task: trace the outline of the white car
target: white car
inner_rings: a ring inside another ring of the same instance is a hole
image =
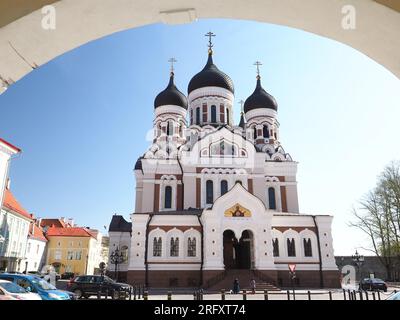
[[[30,292],[12,282],[0,279],[0,294],[2,294],[6,296],[10,296],[19,300],[42,300],[40,296],[38,294]]]

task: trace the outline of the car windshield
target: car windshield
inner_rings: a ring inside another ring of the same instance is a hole
[[[104,276],[104,281],[108,282],[115,283],[115,280],[112,279],[107,276]]]
[[[55,290],[58,289],[51,284],[44,280],[37,277],[33,277],[32,279],[32,283],[36,286],[43,290]]]
[[[27,291],[23,288],[11,282],[0,282],[0,286],[4,289],[10,293],[19,294],[23,293],[27,293]]]

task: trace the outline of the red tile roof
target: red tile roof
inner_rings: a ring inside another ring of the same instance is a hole
[[[35,239],[43,241],[47,241],[47,239],[44,234],[42,229],[38,226],[37,226],[35,222],[31,222],[30,227],[29,233],[29,237]]]
[[[4,140],[0,138],[0,143],[3,143],[12,149],[16,152],[18,153],[21,152],[21,149]]]
[[[25,217],[31,219],[34,217],[24,209],[19,203],[9,189],[5,189],[3,204],[3,207],[7,208],[15,212],[16,212]]]
[[[67,227],[67,224],[61,219],[41,219],[40,226],[43,227],[51,227],[53,226],[59,228],[63,228]]]
[[[49,227],[46,234],[48,237],[55,236],[76,237],[91,237],[96,238],[88,229],[80,227],[67,227],[63,228],[57,227]]]

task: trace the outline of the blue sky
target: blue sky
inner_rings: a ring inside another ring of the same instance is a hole
[[[40,217],[73,217],[77,223],[104,231],[103,226],[108,225],[113,213],[123,214],[127,219],[134,208],[135,197],[133,168],[136,160],[149,146],[146,135],[152,124],[154,97],[167,86],[169,71],[168,59],[173,56],[178,60],[175,73],[177,86],[185,93],[190,78],[204,66],[207,56],[207,40],[203,35],[211,29],[217,36],[214,40],[214,62],[234,80],[236,101],[247,98],[255,88],[255,75],[254,61],[262,60],[261,74],[264,88],[277,99],[279,106],[280,135],[283,146],[299,164],[298,179],[300,209],[302,213],[330,214],[334,216],[334,237],[335,254],[352,254],[358,246],[367,246],[365,237],[355,229],[348,227],[352,208],[360,197],[374,186],[377,176],[386,164],[400,157],[398,122],[400,118],[400,81],[388,71],[364,55],[340,43],[298,30],[280,26],[244,21],[220,20],[201,20],[193,24],[172,26],[158,24],[121,32],[87,44],[63,55],[34,71],[8,89],[0,98],[1,117],[0,136],[23,149],[23,153],[11,163],[12,190],[25,208]],[[236,102],[235,117],[238,123],[240,108]]]

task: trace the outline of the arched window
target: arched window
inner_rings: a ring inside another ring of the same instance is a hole
[[[189,237],[188,240],[188,257],[195,257],[196,255],[196,239],[194,236],[193,238]]]
[[[156,257],[161,257],[162,249],[162,241],[161,237],[154,237],[153,242],[153,256]]]
[[[239,183],[238,184],[242,185],[242,181],[241,180],[237,180],[236,179],[235,184]]]
[[[295,257],[296,255],[295,245],[295,241],[294,238],[290,239],[288,237],[287,242],[288,256],[291,257]]]
[[[273,239],[273,256],[275,257],[279,257],[279,242],[278,238],[274,238],[276,239]]]
[[[172,121],[168,121],[167,126],[167,135],[169,136],[173,135],[173,123]]]
[[[265,138],[269,138],[269,131],[268,126],[264,125],[263,128],[263,137]]]
[[[211,121],[212,123],[216,123],[217,122],[216,115],[216,107],[217,106],[213,105],[211,107]]]
[[[178,257],[179,255],[179,239],[177,236],[174,240],[174,238],[171,238],[170,245],[170,256],[173,257]]]
[[[271,186],[268,190],[269,206],[270,209],[272,210],[276,210],[276,204],[275,193],[275,189],[272,187]]]
[[[311,240],[309,237],[308,239],[304,238],[303,240],[304,248],[304,253],[305,257],[312,257],[312,249]]]
[[[128,260],[128,248],[129,250],[128,246],[124,245],[126,246],[122,246],[121,249],[121,254],[123,258],[122,261],[123,259],[123,263],[126,263]]]
[[[229,126],[230,122],[230,117],[229,110],[230,109],[226,108],[226,116],[227,122],[226,122]]]
[[[213,202],[213,181],[209,180],[207,180],[206,185],[206,204],[212,204]]]
[[[165,187],[165,191],[164,208],[167,209],[171,209],[172,207],[172,188],[171,186],[167,186]]]
[[[197,107],[196,110],[196,125],[200,125],[200,107]]]
[[[221,183],[221,196],[225,194],[226,192],[227,194],[228,188],[228,182],[226,180],[222,180]]]
[[[257,130],[255,126],[253,129],[253,139],[256,140],[257,136]]]

